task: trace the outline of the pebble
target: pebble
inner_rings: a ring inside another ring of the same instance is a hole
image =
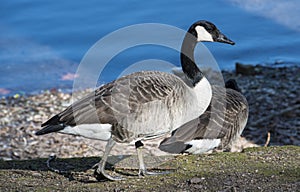
[[[256,74],[255,67],[256,66],[251,65],[247,65],[240,63],[237,62],[236,65],[236,70],[235,68],[236,74],[247,75],[254,75]]]
[[[32,175],[32,176],[37,177],[42,177],[42,174],[37,172],[33,172]]]
[[[192,184],[197,184],[201,182],[203,180],[201,178],[197,177],[192,177],[194,178],[190,179],[189,183]]]

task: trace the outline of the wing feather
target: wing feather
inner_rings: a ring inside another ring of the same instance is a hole
[[[123,118],[130,113],[135,113],[141,108],[143,104],[159,100],[167,99],[167,97],[171,97],[174,91],[178,90],[178,86],[183,86],[184,84],[179,78],[171,74],[160,72],[149,71],[145,72],[137,72],[123,77],[100,87],[93,92],[75,102],[66,109],[57,115],[43,124],[42,126],[60,124],[74,126],[80,124],[108,123],[112,124],[117,123],[117,119]]]

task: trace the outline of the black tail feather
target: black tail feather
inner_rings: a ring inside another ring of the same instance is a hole
[[[177,154],[182,153],[186,152],[184,151],[191,147],[190,145],[183,143],[185,142],[180,142],[182,141],[168,143],[168,139],[171,139],[169,138],[165,138],[160,144],[158,148],[163,151],[165,152]]]
[[[64,129],[65,126],[61,124],[57,125],[48,125],[42,129],[36,132],[35,134],[38,135],[43,135],[48,133],[60,131],[60,130]]]
[[[44,127],[43,128],[35,133],[37,135],[41,135],[53,132],[56,132],[61,130],[65,127],[63,123],[61,123],[59,119],[61,118],[57,115],[54,116],[40,126]]]
[[[59,119],[61,118],[57,115],[54,116],[45,122],[41,125],[43,127],[49,125],[57,125],[61,123]]]

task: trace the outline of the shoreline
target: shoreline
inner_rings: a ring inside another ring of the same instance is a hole
[[[0,98],[0,159],[29,159],[41,157],[48,157],[50,153],[55,153],[59,157],[94,156],[98,156],[102,154],[106,142],[92,140],[77,136],[72,136],[60,134],[51,134],[40,137],[34,135],[35,131],[40,130],[40,124],[52,116],[66,108],[71,102],[71,94],[52,89],[35,95],[22,95]],[[297,97],[300,89],[300,66],[283,66],[285,67],[271,66],[253,65],[254,74],[248,75],[237,74],[233,71],[222,71],[225,81],[232,77],[236,80],[243,93],[247,98],[250,109],[248,123],[242,134],[249,142],[242,147],[253,146],[252,143],[263,146],[266,142],[269,134],[269,145],[300,145],[300,122],[299,118],[300,114],[300,98]],[[119,144],[113,150],[112,154],[126,154],[134,152],[134,145],[123,144]],[[145,147],[149,154],[155,155],[159,153],[156,146],[159,141],[145,142]],[[75,93],[76,98],[80,98],[91,90],[89,89]]]
[[[50,92],[59,92],[67,94],[72,94],[73,92],[73,88],[71,87],[61,87],[57,86],[59,87],[51,87],[39,90],[31,91],[25,92],[27,91],[22,90],[18,91],[8,88],[0,88],[0,99],[13,99],[13,98],[22,96],[23,97],[29,97],[39,95]],[[273,62],[275,63],[254,64],[245,64],[247,65],[254,68],[258,67],[271,68],[300,68],[300,63],[292,62],[279,61],[281,60],[277,61]],[[222,69],[221,70],[224,76],[224,73],[235,73],[236,67],[232,66],[233,67]],[[75,92],[87,92],[92,90],[91,88],[87,88],[85,89],[79,90],[75,90]],[[165,71],[167,72],[174,73],[173,69],[177,69],[181,70],[181,67],[175,67],[171,69],[169,70],[171,71]],[[206,70],[208,70],[204,68],[204,72]],[[75,79],[71,79],[72,82]],[[211,70],[209,69],[208,69],[209,72]],[[109,82],[105,82],[103,83],[107,83]],[[2,94],[1,92],[2,90],[3,92]]]

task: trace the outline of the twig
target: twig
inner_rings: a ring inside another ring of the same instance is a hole
[[[56,173],[60,173],[60,170],[52,168],[50,165],[50,162],[55,160],[56,159],[56,155],[55,154],[51,154],[46,162],[48,169]]]
[[[283,114],[294,110],[300,108],[300,104],[299,104],[292,106],[282,110],[278,112],[275,112],[258,120],[250,124],[251,128],[252,127],[256,126],[263,122],[273,118],[273,117],[282,115]]]
[[[55,154],[51,154],[46,162],[47,166],[49,170],[59,174],[69,174],[69,172],[68,171],[64,171],[57,169],[51,167],[50,164],[51,161],[55,161],[56,159],[56,155]]]
[[[267,139],[265,144],[264,147],[267,147],[269,145],[270,139],[270,132],[268,132],[267,135]]]

